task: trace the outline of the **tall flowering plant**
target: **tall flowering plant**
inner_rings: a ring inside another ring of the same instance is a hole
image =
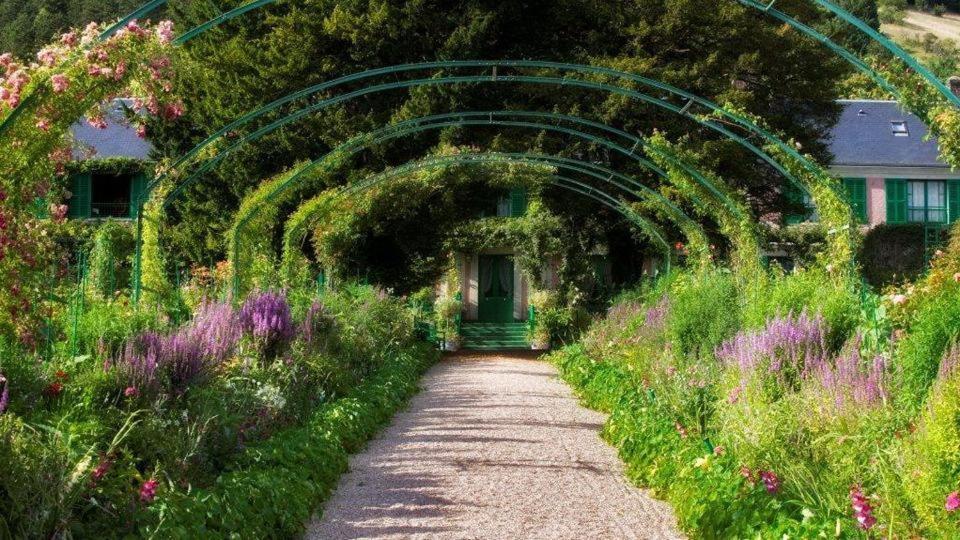
[[[753,381],[759,382],[769,398],[776,399],[785,392],[798,390],[801,382],[813,369],[828,362],[829,354],[826,343],[826,327],[822,316],[811,317],[804,312],[797,316],[792,314],[771,319],[763,329],[742,332],[722,344],[716,351],[717,358],[726,365],[738,371],[740,375],[740,384],[728,398],[733,401]]]
[[[275,357],[278,351],[294,337],[296,332],[288,302],[284,293],[267,291],[252,293],[247,299],[239,312],[239,323],[244,333],[252,337],[257,348],[265,360]]]
[[[27,345],[35,341],[38,313],[47,288],[46,279],[52,264],[60,258],[53,240],[56,225],[65,220],[67,207],[59,202],[71,195],[51,181],[74,155],[67,136],[70,126],[83,117],[98,129],[106,126],[101,106],[119,95],[137,98],[136,107],[156,116],[175,118],[183,113],[183,105],[172,96],[173,74],[170,45],[173,37],[172,24],[166,21],[151,29],[134,21],[107,39],[99,40],[100,27],[93,22],[83,30],[67,32],[56,42],[41,50],[34,61],[21,61],[8,54],[0,55],[0,223],[0,282],[5,292],[0,298],[0,331],[15,332]],[[38,202],[50,203],[46,211],[38,211]]]

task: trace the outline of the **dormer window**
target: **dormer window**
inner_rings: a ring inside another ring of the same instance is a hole
[[[893,135],[897,137],[909,137],[909,132],[906,121],[892,121],[891,126]]]

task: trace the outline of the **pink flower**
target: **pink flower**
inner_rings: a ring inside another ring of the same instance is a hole
[[[39,118],[36,123],[36,127],[43,132],[47,132],[50,128],[50,124],[48,120],[43,118]]]
[[[155,499],[158,482],[156,479],[152,478],[143,483],[140,489],[140,500],[145,503],[149,504]]]
[[[713,451],[714,455],[719,456],[724,456],[725,454],[725,447],[721,446],[716,446]]]
[[[877,520],[873,514],[873,510],[870,504],[859,485],[853,485],[849,493],[852,507],[854,511],[854,516],[858,523],[858,526],[864,530],[869,530],[876,524]]]
[[[951,513],[957,511],[960,507],[960,492],[956,491],[949,493],[946,498],[945,507],[946,511]]]
[[[137,134],[139,138],[144,139],[146,138],[148,133],[148,129],[146,125],[140,124],[137,129]]]
[[[12,53],[5,53],[0,56],[0,66],[7,67],[11,65],[14,61]]]
[[[47,67],[51,67],[56,64],[57,59],[57,55],[55,51],[50,49],[45,49],[40,50],[37,54],[37,58],[40,63]]]
[[[109,459],[103,458],[95,469],[92,474],[92,479],[94,484],[102,479],[107,473],[111,467],[112,463]]]
[[[62,44],[72,48],[78,43],[78,36],[76,32],[70,32],[62,34],[60,40]]]
[[[131,398],[139,396],[139,391],[136,387],[130,386],[132,387],[127,387],[124,392],[124,395],[129,398]]]
[[[89,66],[88,71],[88,75],[93,76],[91,77],[96,77],[100,76],[103,72],[103,69],[99,66],[95,64],[93,64]]]
[[[160,43],[165,45],[171,43],[174,38],[174,23],[169,20],[159,22],[156,29],[157,35]]]
[[[184,112],[183,105],[178,103],[175,103],[166,105],[164,109],[163,114],[164,119],[169,120],[174,120],[182,116]]]
[[[68,89],[70,84],[68,76],[64,74],[56,74],[51,77],[51,83],[54,93],[62,93]]]
[[[93,127],[97,129],[105,129],[108,127],[105,119],[101,114],[97,114],[92,116],[87,119],[88,124]]]
[[[51,218],[55,221],[59,223],[64,221],[66,217],[68,210],[67,205],[63,204],[50,204],[50,210]]]
[[[898,305],[902,305],[907,302],[907,297],[902,294],[898,294],[891,297],[891,302],[895,305],[900,306]]]
[[[777,493],[781,486],[781,482],[778,476],[772,471],[760,471],[759,474],[760,478],[764,485],[768,493],[772,495]]]

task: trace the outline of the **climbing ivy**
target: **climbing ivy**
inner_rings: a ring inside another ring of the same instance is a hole
[[[702,175],[721,191],[719,196],[692,177],[691,173],[680,165],[678,161],[669,158],[664,154],[654,151],[650,157],[667,172],[670,183],[688,198],[696,202],[698,211],[704,216],[714,220],[719,227],[720,231],[731,243],[731,266],[745,282],[763,274],[760,264],[761,251],[759,240],[759,234],[749,208],[740,195],[732,191],[721,178],[698,167]],[[665,150],[694,167],[701,161],[697,154],[681,145],[670,142],[662,133],[656,132],[647,139],[652,148]]]

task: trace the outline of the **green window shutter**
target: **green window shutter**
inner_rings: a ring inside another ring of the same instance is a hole
[[[510,194],[511,206],[511,217],[521,217],[526,214],[527,204],[527,197],[526,190],[521,188],[516,188],[511,190]]]
[[[907,219],[907,184],[906,180],[900,179],[886,179],[886,190],[885,188],[887,216],[886,222],[894,224],[901,223],[905,223]]]
[[[74,175],[71,179],[70,189],[72,196],[68,202],[68,213],[69,217],[77,219],[85,219],[91,217],[91,205],[92,175],[88,172]]]
[[[129,211],[131,219],[136,219],[137,215],[138,206],[140,203],[147,185],[147,177],[145,173],[141,172],[133,176],[130,186],[130,209]]]
[[[804,200],[802,191],[796,186],[791,183],[785,186],[784,191],[784,195],[786,199],[791,206],[800,206],[804,205]],[[809,216],[804,213],[791,213],[784,216],[784,223],[787,225],[793,225],[802,223],[808,220]]]
[[[952,223],[956,221],[960,218],[960,180],[957,179],[947,180],[948,221],[948,223]]]
[[[866,178],[843,178],[843,185],[846,192],[848,202],[850,205],[857,220],[861,223],[867,223],[866,184]]]

